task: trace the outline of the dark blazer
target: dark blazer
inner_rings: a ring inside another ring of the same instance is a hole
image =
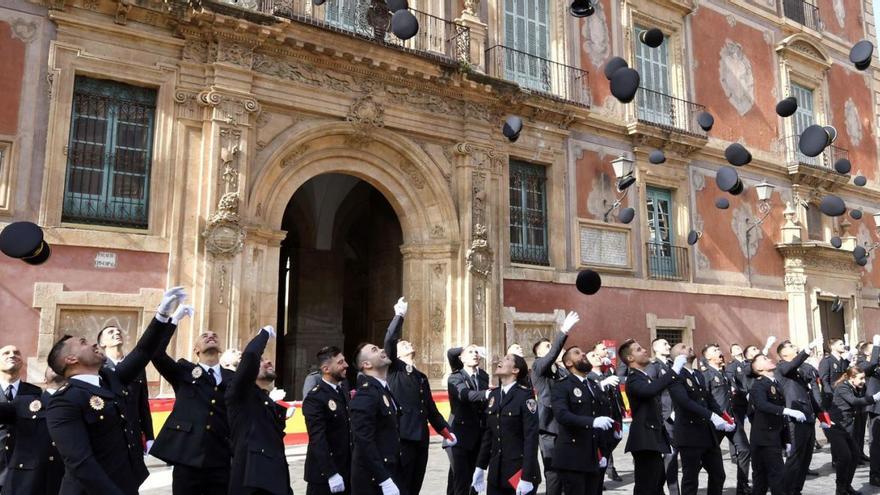
[[[809,385],[810,395],[812,396],[814,404],[819,406],[819,409],[825,410],[822,407],[822,387],[820,375],[818,369],[808,362],[804,362],[800,368],[800,373],[803,378]]]
[[[670,361],[663,362],[655,359],[648,366],[645,371],[648,376],[655,380],[660,379],[664,374],[673,373],[671,368],[672,362]],[[655,399],[661,405],[662,417],[664,421],[669,421],[674,410],[674,406],[668,389],[664,389]]]
[[[705,379],[705,384],[709,392],[721,411],[726,412],[732,412],[732,408],[733,386],[724,370],[718,370],[711,366],[707,366],[703,376]]]
[[[7,467],[14,452],[15,444],[15,436],[9,437],[11,426],[6,424],[0,424],[0,487],[4,487],[8,469]],[[35,385],[26,382],[22,380],[19,384],[19,388],[15,397],[16,399],[20,396],[35,396],[39,397],[43,392],[41,388]],[[0,404],[9,403],[5,395],[5,391],[0,391]]]
[[[17,439],[18,445],[11,454],[6,482],[2,489],[3,495],[58,495],[64,473],[64,465],[56,448],[52,445],[46,424],[46,412],[51,394],[45,392],[40,396],[18,394],[13,401],[0,403],[0,424],[11,428],[13,438]]]
[[[731,400],[731,405],[734,410],[744,412],[748,407],[748,396],[754,377],[751,370],[751,362],[747,360],[740,361],[734,360],[726,366],[724,372],[733,389]]]
[[[876,366],[870,373],[866,373],[866,395],[871,396],[880,391],[880,366]],[[880,362],[880,346],[874,346],[872,351],[871,362],[875,363]],[[866,412],[872,415],[880,414],[880,404],[876,403],[868,406],[867,405]]]
[[[352,458],[352,495],[364,493],[378,493],[379,484],[390,478],[400,487],[398,478],[400,463],[400,440],[398,432],[398,416],[400,409],[392,393],[388,392],[376,378],[361,374],[358,378],[358,385],[350,406],[351,424],[354,443]]]
[[[678,379],[668,387],[675,409],[674,431],[673,438],[676,447],[700,447],[709,448],[719,445],[719,440],[713,424],[710,419],[713,413],[721,416],[723,412],[709,391],[707,381],[701,372],[683,368],[679,374]]]
[[[462,368],[449,376],[447,383],[451,411],[449,422],[457,438],[457,447],[468,449],[478,449],[482,436],[482,431],[486,424],[485,407],[487,400],[486,392],[489,384],[489,375],[483,370],[478,368],[477,379],[479,390],[470,385],[469,375],[466,370]],[[459,347],[457,356],[461,351]]]
[[[427,376],[415,367],[404,362],[397,357],[397,343],[400,339],[404,317],[395,316],[387,329],[384,342],[384,348],[387,356],[391,361],[387,377],[388,384],[401,410],[401,414],[399,418],[399,431],[401,440],[418,442],[428,440],[429,434],[427,426],[429,421],[435,431],[439,432],[450,427],[439,411],[433,399]]]
[[[491,391],[487,409],[487,419],[488,425],[484,432],[476,465],[483,469],[488,469],[487,483],[497,487],[510,488],[508,481],[517,471],[522,470],[521,479],[533,483],[536,487],[540,482],[540,468],[538,462],[538,427],[537,404],[531,389],[525,385],[514,384],[503,398],[501,386]]]
[[[353,446],[349,413],[349,394],[340,384],[341,392],[322,380],[311,389],[302,403],[302,412],[304,416],[309,440],[304,470],[304,480],[309,483],[326,483],[330,477],[337,473],[345,479],[346,486],[350,486],[351,450]]]
[[[786,426],[787,422],[783,416],[786,401],[780,384],[763,376],[759,376],[754,380],[749,396],[751,429],[749,442],[752,446],[782,448],[786,444],[791,443],[789,430]]]
[[[873,405],[875,402],[872,396],[865,396],[863,390],[855,390],[846,380],[834,388],[832,406],[829,412],[831,419],[834,424],[833,427],[842,429],[852,436],[854,433],[857,418],[862,414],[865,406]]]
[[[267,391],[257,386],[255,382],[260,369],[261,359],[270,335],[262,329],[248,344],[243,351],[240,363],[225,392],[225,398],[232,438],[233,455],[228,494],[235,495],[257,493],[262,494],[285,495],[292,492],[290,485],[288,464],[286,459],[284,441],[284,430],[286,418],[286,408],[274,402],[269,396]]]
[[[560,331],[556,336],[551,348],[545,356],[535,359],[532,366],[531,377],[532,383],[537,392],[538,413],[539,421],[539,431],[544,433],[557,434],[558,426],[554,418],[551,402],[552,387],[554,383],[568,375],[568,371],[563,367],[559,367],[556,363],[556,359],[562,349],[567,339],[567,334]]]
[[[830,409],[833,396],[834,383],[846,370],[851,363],[847,360],[835,358],[832,354],[829,354],[820,361],[819,369],[820,379],[822,384],[823,406]]]
[[[176,362],[168,356],[164,347],[153,357],[152,362],[161,375],[171,384],[175,392],[175,401],[173,409],[164,423],[150,452],[153,456],[173,465],[183,465],[196,468],[229,467],[232,454],[225,396],[226,390],[234,375],[232,371],[221,368],[221,382],[217,386],[199,364],[182,359]]]
[[[569,374],[566,378],[554,384],[552,390],[552,404],[558,426],[558,432],[554,447],[553,468],[581,472],[598,472],[598,451],[604,447],[603,432],[592,427],[593,421],[597,416],[602,416],[600,402],[604,397],[597,382],[590,380],[589,388],[577,375]]]
[[[670,370],[660,374],[659,378],[653,379],[643,372],[635,369],[630,369],[626,384],[626,389],[632,413],[632,420],[626,446],[625,452],[646,451],[653,451],[663,453],[670,453],[670,439],[664,426],[661,406],[658,398],[677,378],[676,374]]]
[[[801,367],[809,355],[802,350],[793,360],[787,361],[780,360],[777,364],[776,375],[781,386],[787,408],[798,410],[804,413],[808,422],[815,422],[817,413],[822,410],[821,405],[813,402],[812,385],[807,377],[802,374]]]
[[[155,436],[153,430],[151,413],[149,403],[149,391],[146,373],[142,372],[124,391],[126,402],[127,416],[134,419],[133,423],[137,426],[137,434],[140,438],[142,434],[144,440],[154,440]],[[115,370],[115,365],[111,360],[107,359],[104,366]]]
[[[47,422],[49,433],[65,464],[65,474],[62,480],[61,495],[135,495],[148,474],[143,458],[141,439],[136,437],[136,428],[125,416],[125,387],[137,379],[169,333],[173,333],[173,327],[154,318],[130,354],[116,366],[115,372],[105,368],[99,370],[105,386],[97,387],[78,379],[71,379],[52,396],[47,413]]]

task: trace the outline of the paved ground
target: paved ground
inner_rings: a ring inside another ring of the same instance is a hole
[[[814,455],[811,467],[820,471],[821,475],[816,478],[807,478],[803,495],[830,495],[835,492],[834,475],[831,465],[830,451],[821,432],[817,432],[821,443],[825,446]],[[447,473],[449,462],[438,440],[432,443],[426,479],[422,492],[427,494],[438,495],[445,493]],[[148,463],[151,473],[150,477],[141,488],[141,495],[159,495],[170,494],[171,470],[151,457]],[[624,481],[620,483],[608,481],[605,485],[607,494],[631,494],[633,489],[632,462],[631,456],[623,453],[622,443],[615,456],[618,471]],[[288,447],[288,461],[291,467],[291,477],[294,481],[294,494],[301,495],[305,493],[305,485],[302,476],[306,450],[304,446]],[[864,466],[857,469],[853,485],[867,494],[880,494],[880,489],[868,485],[868,467]],[[735,465],[729,462],[728,448],[726,440],[722,447],[725,458],[725,465],[727,476],[725,494],[735,494],[735,482],[736,470]],[[704,473],[701,477],[701,491],[706,488],[706,477]],[[542,484],[537,493],[544,493]]]

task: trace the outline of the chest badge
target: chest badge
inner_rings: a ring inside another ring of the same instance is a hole
[[[537,402],[533,399],[528,399],[526,403],[528,410],[533,414],[536,412],[537,408]]]
[[[33,400],[29,405],[29,410],[32,412],[37,412],[42,409],[42,404],[40,400]]]
[[[720,378],[717,376],[715,376],[714,380],[716,383],[720,383]]]
[[[660,371],[661,376],[666,374],[666,370],[667,369],[663,368]]]
[[[493,407],[495,401],[495,397],[493,396],[491,396],[488,405],[489,408]]]
[[[193,368],[191,374],[194,379],[198,379],[203,375],[203,371],[202,367],[197,365],[197,366]]]
[[[100,397],[92,395],[89,401],[90,406],[93,410],[98,411],[102,410],[105,406],[104,400]]]
[[[329,400],[328,401],[328,407],[330,410],[335,412],[337,409],[337,405],[335,401],[331,399]]]
[[[409,374],[411,374],[413,370],[413,366],[409,364],[406,367],[406,372]]]
[[[390,403],[387,395],[383,395],[383,400],[386,407],[390,407]]]
[[[691,378],[687,378],[686,380],[687,386],[693,388],[693,384],[690,379]]]
[[[775,386],[770,385],[772,386],[770,388],[771,394],[775,395],[777,393],[776,390]]]
[[[582,393],[581,389],[577,388],[576,387],[573,391],[574,396],[579,398],[582,397]]]

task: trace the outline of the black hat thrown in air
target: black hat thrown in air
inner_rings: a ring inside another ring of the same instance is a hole
[[[778,102],[776,106],[776,113],[781,117],[786,118],[791,116],[797,111],[798,105],[797,99],[794,96],[790,96]]]
[[[715,200],[715,207],[719,209],[725,210],[729,208],[730,204],[728,199],[724,197],[720,197]]]
[[[830,137],[826,129],[821,126],[813,124],[809,126],[801,133],[799,141],[799,148],[802,153],[809,157],[815,157],[822,153],[826,147],[830,144]]]
[[[640,84],[640,75],[636,70],[628,67],[624,67],[619,69],[612,74],[610,87],[612,95],[622,103],[629,103],[634,99]]]
[[[659,47],[663,42],[665,38],[664,33],[658,28],[652,28],[647,30],[646,30],[639,33],[639,40],[644,44],[652,48]]]
[[[622,209],[621,209],[618,215],[618,219],[624,224],[628,224],[634,219],[635,211],[632,207],[627,207]]]
[[[702,236],[702,232],[697,231],[695,230],[691,230],[688,235],[687,238],[687,243],[690,245],[695,245],[699,240]]]
[[[852,166],[850,161],[845,158],[841,158],[834,163],[834,167],[837,172],[844,175],[848,174],[851,170]]]
[[[506,119],[504,124],[502,130],[503,135],[511,142],[515,142],[519,137],[522,127],[522,121],[520,117],[513,115],[515,116],[510,116]]]
[[[851,218],[855,220],[859,220],[862,218],[863,214],[862,210],[856,209],[852,209],[854,210],[850,210],[849,214]]]
[[[866,70],[870,65],[874,47],[870,41],[866,40],[861,40],[851,48],[849,57],[851,62],[855,65],[858,70]]]
[[[840,197],[832,195],[828,195],[823,197],[820,204],[820,209],[822,213],[828,216],[834,217],[843,215],[846,211],[846,207],[844,202]]]
[[[37,225],[31,222],[22,221],[11,223],[0,232],[0,250],[7,256],[21,260],[32,265],[39,265],[46,261],[51,253],[50,247],[44,240],[42,229]]]
[[[835,236],[830,239],[830,243],[834,248],[838,248],[839,249],[842,245],[842,241],[839,236]]]
[[[697,121],[698,125],[705,131],[710,132],[714,125],[714,117],[709,113],[704,111],[697,115]]]
[[[604,67],[604,74],[606,78],[610,81],[614,73],[619,69],[628,67],[628,64],[625,59],[615,56],[607,61]]]
[[[729,166],[723,166],[718,171],[715,178],[716,184],[720,190],[727,192],[733,195],[739,195],[743,190],[743,185],[735,169]]]
[[[578,273],[576,281],[576,288],[582,293],[586,295],[592,295],[598,292],[601,287],[601,278],[598,273],[590,269],[584,269]]]
[[[867,179],[863,176],[859,175],[854,178],[854,184],[857,186],[862,187],[866,185],[867,181]]]
[[[402,40],[407,40],[413,37],[418,33],[419,27],[418,21],[414,15],[406,9],[396,11],[392,16],[391,23],[391,30],[395,36]]]
[[[662,150],[656,149],[651,151],[649,155],[649,159],[650,163],[655,164],[660,164],[665,163],[666,159],[665,155]]]
[[[727,147],[725,151],[725,157],[730,164],[737,166],[743,166],[751,162],[752,156],[750,152],[740,143],[733,143]]]

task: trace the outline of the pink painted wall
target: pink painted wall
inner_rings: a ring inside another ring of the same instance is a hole
[[[838,137],[834,145],[848,150],[854,173],[860,173],[870,180],[878,176],[878,160],[874,126],[872,122],[873,115],[872,94],[863,73],[852,68],[848,70],[838,65],[834,65],[827,73],[830,103],[830,120],[832,124],[838,131]],[[846,124],[847,120],[845,110],[847,101],[851,99],[853,103],[853,107],[857,109],[859,126],[851,128],[854,133],[861,133],[860,140],[851,136]]]
[[[25,57],[25,46],[22,41],[12,36],[11,26],[5,22],[0,22],[0,95],[4,95],[0,99],[0,134],[14,135],[18,127],[19,104],[22,85]]]

